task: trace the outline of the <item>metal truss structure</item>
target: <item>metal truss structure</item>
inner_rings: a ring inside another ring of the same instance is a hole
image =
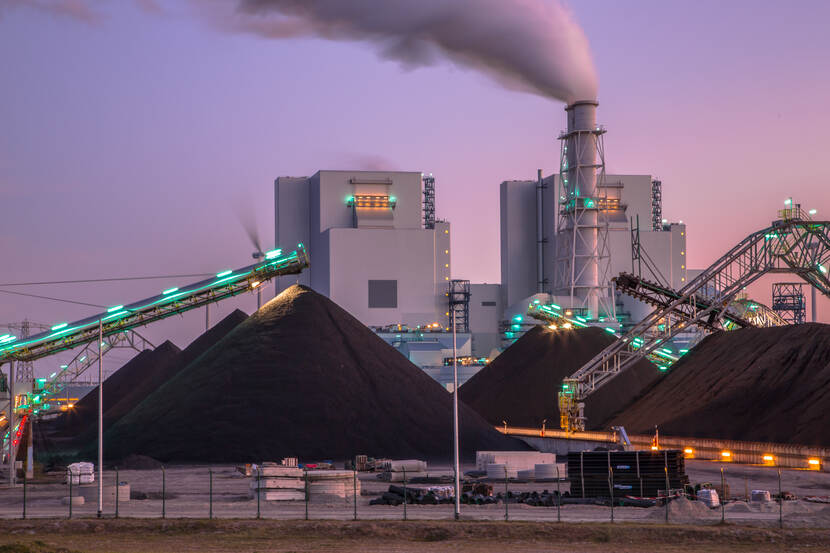
[[[301,243],[296,251],[283,255],[281,250],[273,250],[266,253],[262,261],[239,269],[220,272],[215,277],[179,288],[171,288],[158,295],[126,305],[113,306],[105,312],[79,321],[54,325],[49,331],[24,339],[9,335],[0,337],[0,364],[33,361],[66,350],[94,342],[93,349],[97,350],[99,333],[112,341],[130,340],[130,337],[116,338],[127,331],[231,297],[256,289],[263,283],[277,276],[297,274],[310,265],[308,255]],[[52,377],[45,387],[53,390],[70,369],[68,364],[64,370]],[[71,370],[81,371],[80,364]],[[79,364],[84,362],[79,355]]]
[[[436,220],[435,217],[435,179],[431,173],[427,176],[423,176],[423,224],[425,229],[434,229]]]
[[[803,289],[803,283],[796,283],[789,282],[785,283],[774,283],[772,286],[772,309],[782,317],[789,324],[800,324],[806,322],[806,301]]]
[[[49,330],[51,326],[34,322],[25,319],[18,323],[9,323],[0,325],[12,331],[19,333],[20,337],[24,339],[29,337],[34,329],[42,331]],[[15,378],[16,382],[31,382],[34,378],[34,367],[32,361],[20,362],[16,365]]]
[[[471,296],[470,280],[451,280],[448,287],[448,307],[450,314],[448,321],[448,326],[451,327],[454,316],[457,332],[464,333],[469,333],[469,304]]]
[[[651,231],[659,231],[663,230],[662,215],[662,181],[655,179],[652,180],[651,203],[652,208],[651,212],[652,218]]]
[[[830,263],[830,222],[813,221],[799,206],[791,205],[778,213],[779,217],[771,226],[753,233],[739,243],[674,295],[646,291],[641,292],[655,298],[657,305],[654,311],[564,381],[559,395],[561,409],[564,403],[563,428],[572,430],[584,428],[583,400],[618,374],[654,351],[690,326],[701,326],[715,330],[726,329],[734,322],[742,321],[751,326],[746,314],[733,313],[728,307],[743,289],[766,273],[793,273],[830,298],[830,280],[828,274]]]
[[[598,125],[594,128],[570,130],[559,135],[561,143],[558,200],[560,214],[557,219],[556,258],[554,280],[554,296],[570,297],[570,307],[594,319],[615,318],[615,306],[610,286],[610,252],[608,243],[607,194],[605,184],[604,127]],[[596,185],[594,196],[580,195],[584,184],[578,181],[586,170],[596,172]],[[598,285],[591,287],[581,284],[585,272],[594,262],[597,266],[598,276]],[[569,165],[569,148],[573,159],[592,159],[592,165]],[[592,300],[598,312],[590,313]],[[590,149],[595,149],[595,155],[584,155]]]

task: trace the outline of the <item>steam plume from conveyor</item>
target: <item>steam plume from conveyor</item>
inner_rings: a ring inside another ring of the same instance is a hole
[[[445,56],[460,65],[484,72],[507,87],[571,103],[578,100],[595,100],[597,91],[597,79],[586,37],[569,12],[556,0],[381,0],[239,0],[236,25],[237,29],[272,38],[315,36],[331,40],[372,42],[381,57],[396,60],[406,67],[431,66]]]

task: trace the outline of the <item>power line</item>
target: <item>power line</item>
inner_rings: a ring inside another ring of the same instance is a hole
[[[0,287],[44,285],[63,284],[94,283],[107,282],[140,280],[159,279],[207,277],[212,275],[212,273],[202,273],[200,274],[189,274],[167,275],[128,277],[118,277],[98,279],[67,280],[59,281],[22,282],[14,283],[0,283]]]
[[[0,290],[0,293],[12,294],[17,295],[49,300],[61,302],[81,305],[93,307],[98,308],[105,308],[105,306],[94,304],[64,299],[44,296],[12,291],[4,290]]]

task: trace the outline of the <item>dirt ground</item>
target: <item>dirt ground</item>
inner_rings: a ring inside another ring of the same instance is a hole
[[[27,521],[4,521],[0,529],[0,553],[20,553],[99,552],[118,553],[261,552],[409,552],[429,553],[437,551],[476,552],[483,553],[508,551],[559,552],[594,552],[705,551],[709,553],[751,551],[830,551],[830,529],[776,530],[727,525],[711,527],[668,525],[473,522],[316,521],[165,520],[54,520]]]

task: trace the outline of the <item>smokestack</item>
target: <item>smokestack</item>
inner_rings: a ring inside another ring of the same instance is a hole
[[[568,256],[565,260],[569,265],[564,272],[565,280],[563,288],[572,298],[571,307],[587,307],[589,317],[596,319],[600,317],[600,296],[604,296],[604,291],[600,289],[600,260],[601,256],[597,170],[603,166],[597,159],[597,141],[603,131],[596,125],[596,110],[599,102],[592,100],[580,100],[572,103],[565,108],[567,115],[567,132],[561,137],[565,142],[563,177],[563,187],[567,199],[564,214]]]

